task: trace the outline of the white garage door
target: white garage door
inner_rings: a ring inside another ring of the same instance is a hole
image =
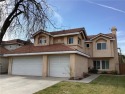
[[[12,74],[17,75],[25,75],[38,76],[42,76],[42,56],[27,56],[23,57],[14,57],[13,59],[12,70]]]
[[[54,56],[49,56],[49,65],[48,63],[49,67],[48,69],[50,70],[48,70],[49,74],[48,72],[49,76],[56,77],[70,77],[69,74],[70,76],[70,71],[69,73],[70,68],[69,65],[70,59],[69,55],[58,55]]]

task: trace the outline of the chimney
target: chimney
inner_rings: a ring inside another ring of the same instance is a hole
[[[117,28],[115,26],[111,28],[111,30],[112,34],[116,35]]]

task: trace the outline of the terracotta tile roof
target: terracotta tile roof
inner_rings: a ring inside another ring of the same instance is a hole
[[[100,34],[114,38],[115,38],[115,35],[111,33],[107,34],[100,33],[96,35],[93,35],[87,36],[87,40],[91,40],[90,39],[95,37],[99,35]]]
[[[26,41],[19,39],[13,39],[15,40],[3,41],[2,44],[24,44],[29,42],[27,41]]]
[[[5,54],[11,52],[5,48],[1,46],[0,47],[0,54]]]
[[[32,44],[28,45],[26,45],[17,49],[14,50],[10,52],[10,54],[14,54],[15,52],[15,54],[22,53],[30,53],[43,52],[52,52],[65,51],[73,51],[75,50],[63,44],[56,44],[44,46],[35,46]]]
[[[65,30],[57,31],[49,32],[41,30],[40,30],[33,34],[33,38],[34,37],[42,32],[43,32],[50,35],[55,35],[64,34],[71,33],[80,32],[86,29],[82,28],[76,28],[74,29]]]
[[[74,29],[64,30],[58,31],[50,32],[51,35],[55,35],[64,34],[71,33],[80,32],[84,30],[84,28],[76,28]]]
[[[50,32],[48,32],[44,30],[40,29],[40,30],[36,32],[31,36],[34,37],[39,34],[41,33],[45,33],[49,35],[50,35]]]

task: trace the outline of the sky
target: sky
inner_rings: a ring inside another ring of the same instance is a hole
[[[118,27],[117,28],[118,46],[120,48],[121,48],[123,54],[125,55],[125,0],[47,0],[48,3],[54,11],[54,15],[56,26],[59,29],[50,29],[50,31],[52,31],[66,29],[76,28],[83,27],[86,29],[87,35],[92,35],[100,33],[111,33],[111,28],[114,26]]]

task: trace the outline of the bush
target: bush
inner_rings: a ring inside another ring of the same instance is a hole
[[[93,68],[89,70],[90,73],[94,73],[97,74],[98,72],[98,70],[94,68]]]
[[[117,71],[112,71],[111,73],[115,75],[119,74],[118,73]]]
[[[101,74],[108,74],[108,72],[106,71],[102,71]]]

